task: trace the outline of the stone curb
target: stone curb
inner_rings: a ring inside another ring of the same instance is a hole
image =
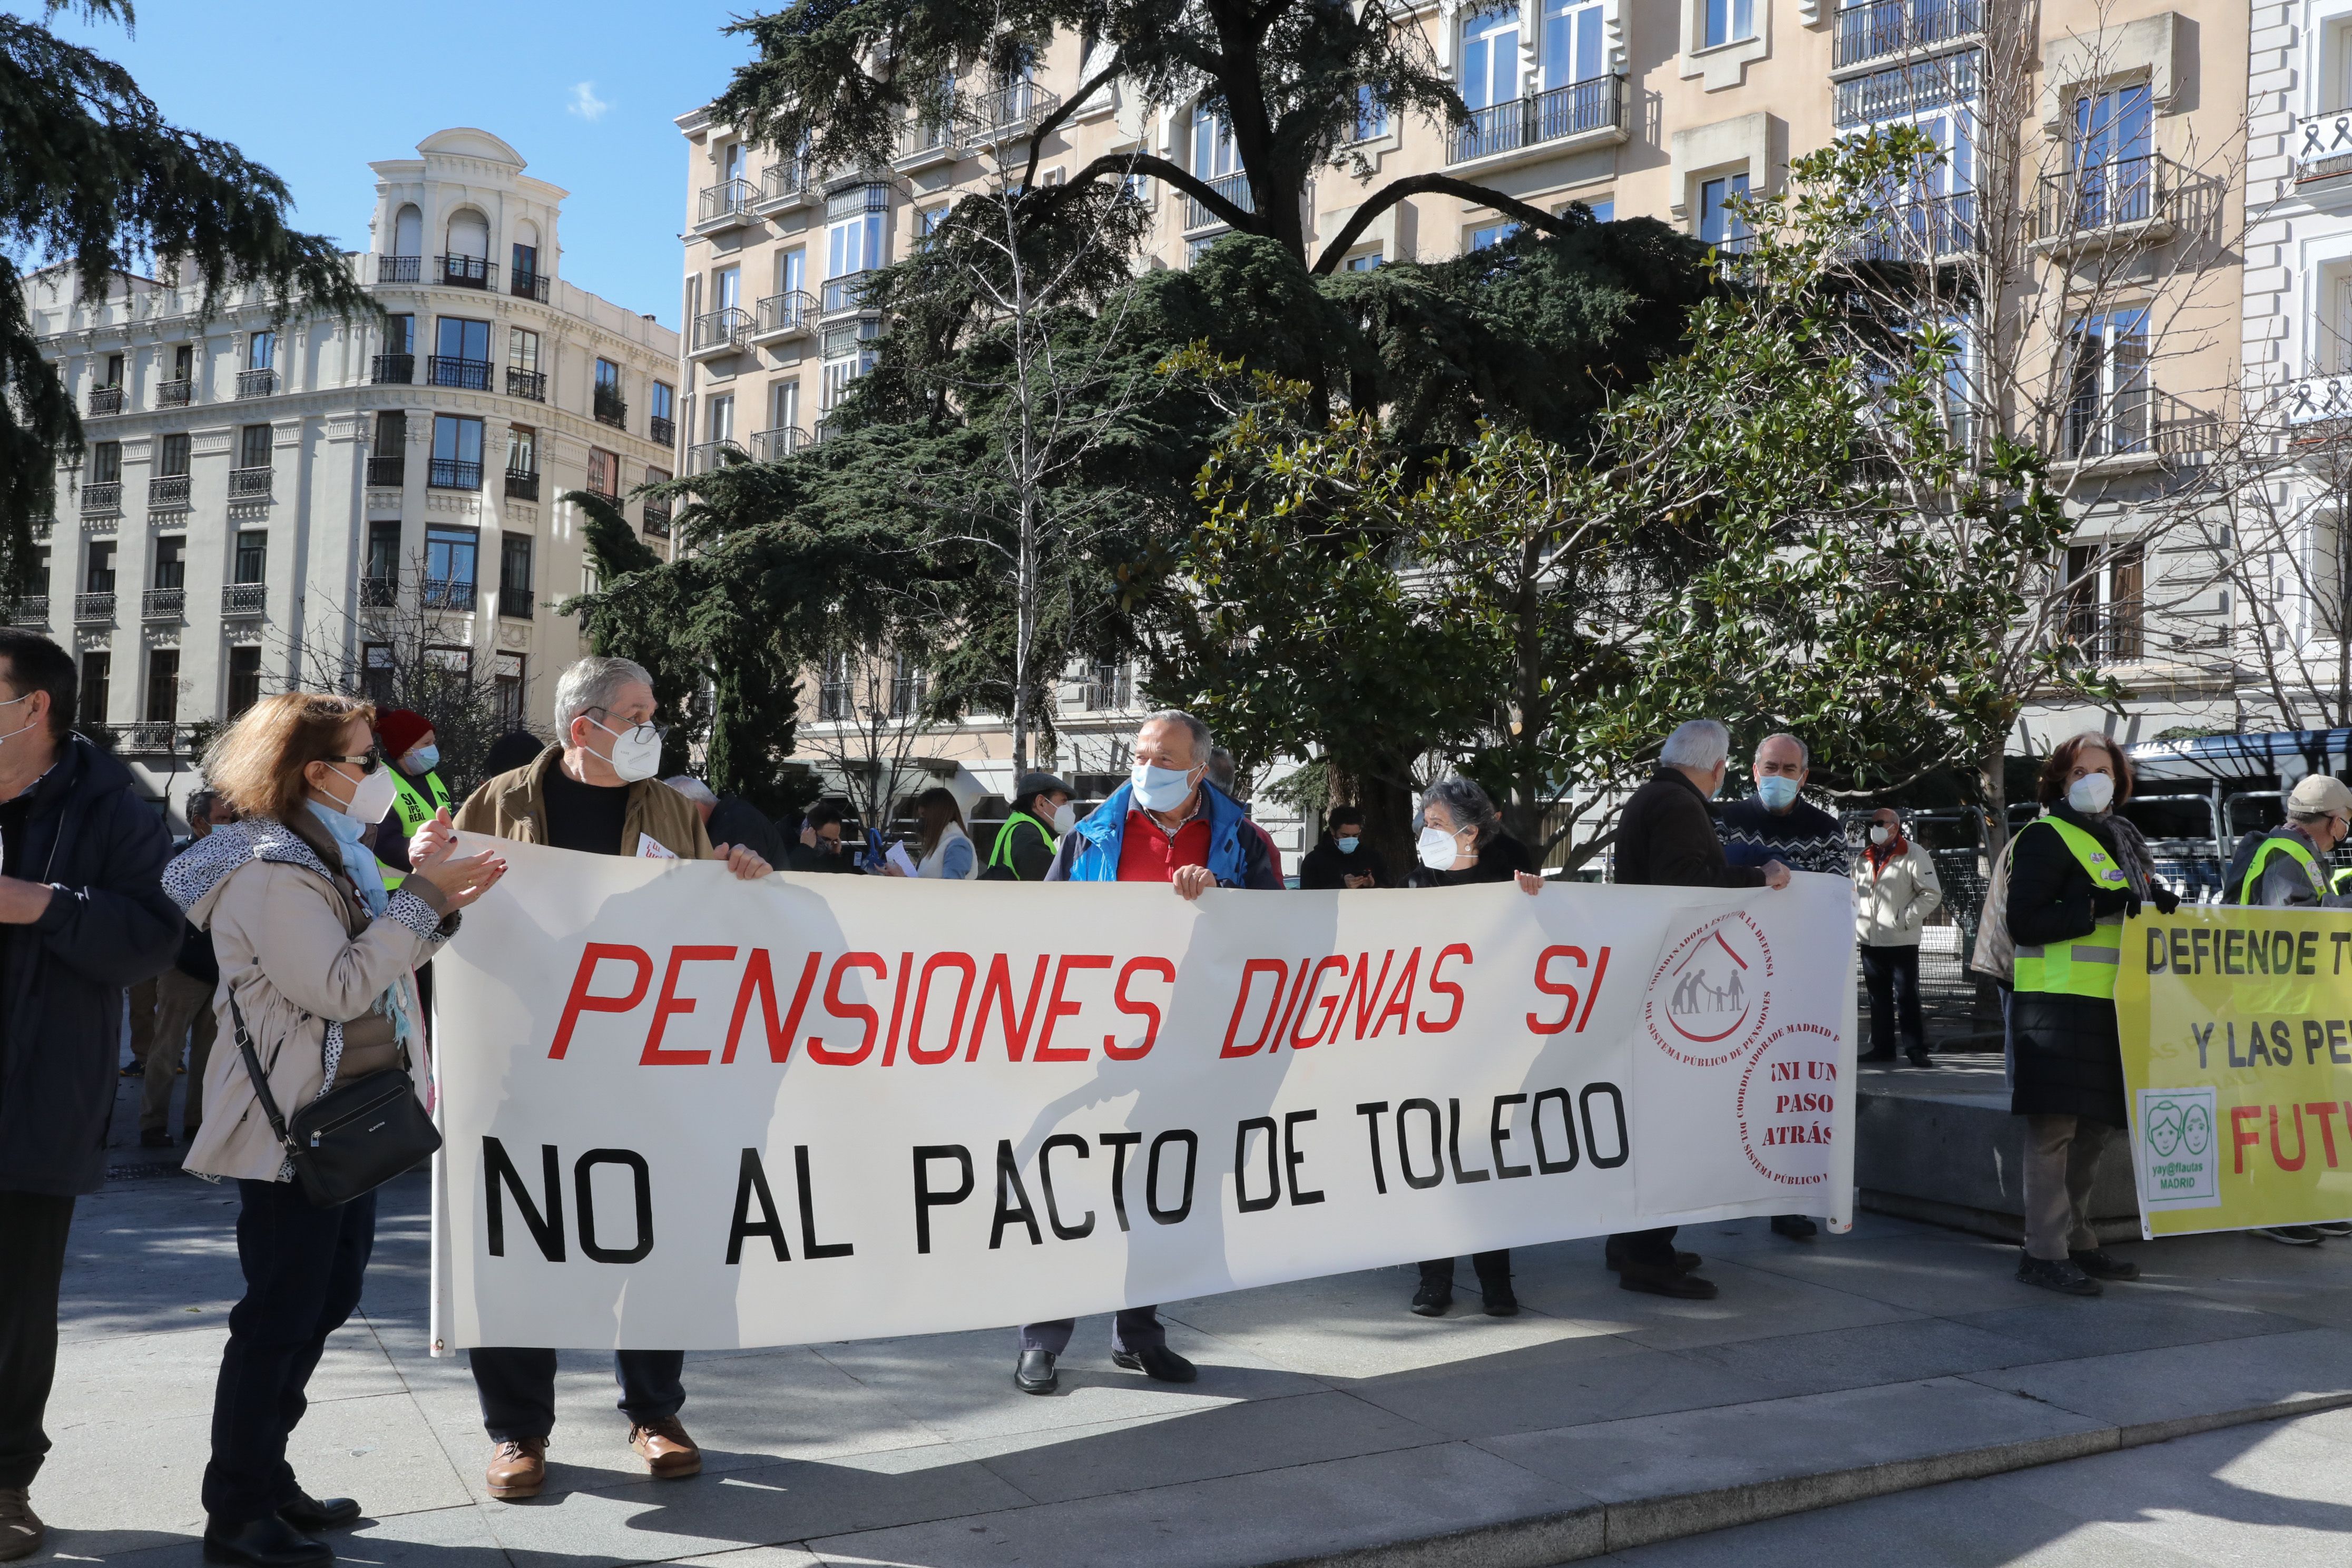
[[[2178,1438],[2217,1429],[2352,1407],[2352,1389],[2150,1423],[2103,1427],[1909,1459],[1706,1490],[1559,1511],[1454,1532],[1265,1563],[1259,1568],[1538,1568],[1951,1481],[1969,1479]]]

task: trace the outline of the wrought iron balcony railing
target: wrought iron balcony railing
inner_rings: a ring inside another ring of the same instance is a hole
[[[271,395],[276,392],[278,384],[277,373],[270,367],[241,371],[236,377],[235,396],[240,400]]]
[[[795,159],[769,166],[763,173],[753,205],[762,207],[784,204],[814,194],[815,188],[810,167],[805,160]]]
[[[508,367],[505,372],[505,388],[508,395],[541,403],[546,401],[546,374]]]
[[[145,589],[142,597],[142,619],[149,622],[175,621],[184,618],[185,591],[184,587]]]
[[[728,462],[744,460],[747,455],[741,446],[730,440],[720,440],[697,444],[688,448],[686,469],[690,476],[713,471]]]
[[[756,432],[751,436],[750,449],[751,457],[757,461],[776,461],[793,456],[809,445],[806,434],[797,427],[784,426]]]
[[[89,416],[100,416],[119,415],[123,412],[125,401],[124,389],[119,386],[91,388],[88,395],[86,414]]]
[[[865,308],[865,293],[875,274],[869,269],[825,280],[822,286],[820,314],[829,316],[856,311]]]
[[[676,444],[676,426],[671,419],[658,416],[651,416],[648,420],[648,437],[653,443],[665,447],[674,447]]]
[[[118,480],[86,483],[80,486],[80,510],[84,516],[119,513],[121,509],[121,482]]]
[[[34,627],[47,626],[49,620],[49,596],[46,595],[28,595],[19,598],[10,622],[16,626]]]
[[[786,335],[806,329],[816,310],[816,301],[807,291],[795,289],[762,298],[755,304],[755,322],[751,334],[755,339]]]
[[[2084,663],[2102,667],[2142,662],[2146,656],[2146,634],[2143,605],[2137,601],[2118,601],[2110,604],[2073,607],[2067,614],[2062,635],[2065,647]]]
[[[267,585],[264,582],[226,584],[222,590],[222,613],[225,617],[247,618],[262,616],[266,609]]]
[[[672,515],[671,503],[666,500],[648,499],[643,504],[643,531],[649,535],[665,538],[669,537]]]
[[[423,602],[426,608],[463,611],[470,611],[476,607],[477,585],[473,580],[448,579],[427,577],[423,581]]]
[[[537,470],[510,468],[505,470],[505,493],[508,498],[537,501],[541,497],[541,476]]]
[[[749,313],[735,306],[698,315],[694,319],[691,348],[696,353],[727,348],[740,348],[750,331],[751,319]]]
[[[702,189],[699,194],[697,226],[739,222],[747,217],[754,198],[754,188],[748,180],[733,178]]]
[[[1973,253],[1977,248],[1977,195],[1971,191],[1948,194],[1906,195],[1876,208],[1868,226],[1847,249],[1852,259],[1869,262],[1930,262]]]
[[[419,281],[422,268],[423,258],[419,256],[380,256],[378,257],[377,281],[382,283]]]
[[[432,355],[427,360],[427,382],[432,385],[488,392],[491,388],[491,362],[454,356]]]
[[[496,289],[498,266],[480,256],[445,255],[436,258],[437,281],[446,286],[488,290]]]
[[[513,272],[509,274],[509,293],[514,297],[546,303],[550,298],[551,280],[547,275],[539,273]]]
[[[75,596],[75,623],[81,626],[111,625],[116,617],[116,594],[112,591],[79,593]]]
[[[362,577],[360,586],[362,605],[367,608],[391,608],[397,603],[397,580],[392,576],[370,575]]]
[[[1979,34],[1983,29],[1983,0],[1874,0],[1838,12],[1832,67],[1837,69],[1933,48]]]
[[[528,591],[509,592],[502,587],[498,599],[499,614],[503,617],[528,619],[533,618],[534,607],[534,595]]]
[[[431,488],[452,489],[480,490],[482,478],[482,466],[481,462],[439,458],[430,459],[428,484]]]
[[[404,484],[405,469],[404,452],[395,452],[388,454],[371,456],[368,460],[366,479],[370,487],[398,488]]]
[[[1059,95],[1026,79],[1007,84],[972,100],[973,119],[995,136],[1018,137],[1061,105]]]
[[[185,509],[191,503],[191,481],[188,474],[157,476],[150,479],[148,490],[148,506],[152,510]]]
[[[412,353],[383,353],[373,356],[371,363],[371,384],[413,384],[415,376],[415,356]]]
[[[2171,230],[2179,184],[2178,166],[2161,154],[2148,153],[2040,176],[2032,237],[2038,245],[2077,246],[2161,239]]]
[[[601,385],[594,388],[592,395],[592,415],[597,421],[617,428],[626,428],[627,410],[626,402],[616,390]]]
[[[1467,123],[1454,130],[1449,161],[1457,164],[1591,132],[1622,128],[1624,118],[1624,77],[1610,73],[1473,111]]]
[[[264,498],[271,495],[274,468],[267,466],[235,468],[231,470],[228,493],[232,499]]]
[[[158,387],[158,405],[163,407],[188,406],[194,400],[194,382],[191,379],[182,378],[161,383]]]

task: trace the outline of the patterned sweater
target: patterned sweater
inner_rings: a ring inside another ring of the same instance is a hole
[[[1847,877],[1853,858],[1838,818],[1801,797],[1786,814],[1777,816],[1767,810],[1759,797],[1749,795],[1722,807],[1717,827],[1730,865],[1759,867],[1776,858],[1793,869]]]

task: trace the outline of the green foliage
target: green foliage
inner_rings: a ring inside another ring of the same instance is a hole
[[[209,309],[226,287],[253,282],[267,290],[282,313],[295,303],[341,313],[374,310],[331,238],[288,227],[289,193],[277,176],[223,142],[170,124],[124,68],[21,17],[0,13],[0,597],[11,602],[28,586],[34,560],[30,521],[53,509],[55,468],[81,451],[80,423],[53,368],[41,358],[26,305],[18,258],[70,269],[79,296],[99,301],[117,274],[145,270],[194,279]],[[120,0],[91,0],[65,9],[131,22],[131,7]]]

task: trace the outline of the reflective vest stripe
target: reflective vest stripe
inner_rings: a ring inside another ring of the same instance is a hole
[[[1011,813],[996,837],[988,864],[991,868],[1001,866],[1012,870],[1016,880],[1020,875],[1013,861],[1011,854],[1013,826],[1017,823],[1026,823],[1037,828],[1050,855],[1057,849],[1056,838],[1045,823],[1027,814],[1015,811]]]
[[[390,763],[395,786],[394,809],[400,816],[404,834],[410,836],[450,805],[449,796],[436,772],[428,772],[424,780],[431,793],[430,801],[396,766]],[[396,890],[404,879],[405,873],[378,858],[380,873],[387,890]]]
[[[2255,889],[2262,877],[2267,861],[2274,851],[2283,850],[2303,867],[2315,896],[2324,899],[2329,891],[2314,856],[2292,837],[2278,836],[2266,838],[2260,843],[2252,860],[2241,894],[2241,904],[2253,906]]]
[[[2016,947],[2013,986],[2020,993],[2054,993],[2112,1000],[2120,963],[2123,916],[2119,913],[2100,918],[2093,932],[2065,942]],[[2129,879],[2118,863],[2092,835],[2054,816],[2043,816],[2027,826],[2046,826],[2056,832],[2097,888],[2127,890]]]

